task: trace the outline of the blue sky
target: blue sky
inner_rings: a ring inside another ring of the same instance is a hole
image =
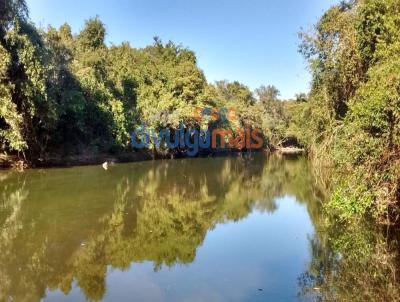
[[[151,43],[154,36],[159,36],[164,42],[171,40],[195,51],[198,58],[198,63],[209,81],[225,79],[232,81],[237,80],[254,89],[263,84],[274,84],[280,91],[283,98],[293,97],[297,92],[308,92],[310,77],[305,63],[298,51],[298,42],[297,34],[301,28],[309,28],[315,23],[325,10],[338,1],[329,0],[181,0],[57,0],[27,0],[31,18],[36,24],[44,27],[50,24],[57,27],[65,22],[70,24],[74,32],[78,32],[83,26],[86,19],[98,15],[107,27],[107,42],[115,45],[128,40],[134,47],[142,47]]]

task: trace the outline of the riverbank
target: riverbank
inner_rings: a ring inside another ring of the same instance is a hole
[[[27,169],[36,168],[69,167],[75,166],[100,165],[106,162],[111,163],[118,163],[133,162],[153,160],[170,159],[185,158],[189,157],[183,152],[172,153],[166,152],[161,152],[145,151],[130,152],[124,152],[115,154],[101,153],[85,153],[74,155],[51,155],[44,158],[39,158],[31,160],[27,160],[20,156],[14,155],[0,154],[0,169],[14,169],[20,171]],[[303,152],[285,152],[288,150],[275,149],[249,150],[226,149],[213,151],[207,150],[203,150],[196,155],[196,157],[215,157],[255,153],[275,153],[293,155],[301,154]],[[291,148],[283,148],[287,149]]]

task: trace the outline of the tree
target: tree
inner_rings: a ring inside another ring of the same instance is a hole
[[[260,102],[264,105],[262,106],[267,106],[272,103],[278,100],[278,97],[280,94],[279,90],[274,86],[272,85],[264,86],[263,84],[262,86],[257,89],[256,88],[256,93]]]
[[[28,16],[28,9],[25,0],[1,0],[0,3],[0,39],[3,40],[7,30],[8,30],[13,23],[15,19],[22,20],[26,20]]]
[[[106,30],[104,25],[97,16],[86,21],[84,28],[79,34],[77,40],[79,46],[84,50],[94,50],[105,47],[105,40]]]

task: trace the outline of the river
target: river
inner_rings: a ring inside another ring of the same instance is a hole
[[[110,165],[107,170],[97,166],[29,170],[25,172],[0,171],[0,301],[286,301],[388,301],[399,294],[398,270],[399,266],[397,236],[396,232],[384,232],[361,222],[351,227],[332,223],[324,213],[322,206],[326,196],[308,161],[302,157],[288,158],[254,155],[234,157],[200,158],[141,162]]]

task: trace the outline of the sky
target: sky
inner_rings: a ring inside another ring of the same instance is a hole
[[[298,52],[299,40],[297,34],[302,29],[310,29],[318,20],[325,10],[339,1],[329,0],[112,0],[27,0],[30,11],[31,20],[39,26],[46,27],[50,25],[57,27],[66,22],[70,24],[76,34],[83,28],[85,20],[98,15],[107,28],[107,44],[119,44],[127,40],[133,47],[143,47],[152,43],[154,35],[166,42],[170,40],[194,51],[198,59],[198,65],[204,72],[209,82],[220,80],[239,81],[253,90],[262,85],[274,85],[280,90],[282,99],[292,98],[296,93],[308,92],[311,78],[305,61]]]

